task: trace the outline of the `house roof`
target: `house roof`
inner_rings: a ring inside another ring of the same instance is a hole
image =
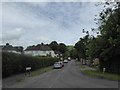
[[[45,51],[52,51],[52,49],[48,46],[44,45],[40,45],[38,46],[26,47],[28,48],[24,51],[31,51],[35,50],[38,51],[36,50]]]
[[[19,51],[19,50],[15,48],[11,45],[7,46],[2,47],[2,50],[5,51],[11,50],[18,51]]]
[[[15,51],[19,52],[19,50],[11,45],[7,44],[5,45],[1,45],[0,47],[2,50],[3,51]]]

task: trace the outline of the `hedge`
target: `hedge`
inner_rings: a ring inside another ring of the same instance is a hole
[[[3,78],[16,74],[25,72],[26,68],[26,67],[30,67],[33,69],[31,69],[32,71],[38,69],[53,65],[54,63],[55,62],[60,60],[57,58],[47,57],[33,56],[24,55],[12,53],[6,52],[2,52],[2,76]]]

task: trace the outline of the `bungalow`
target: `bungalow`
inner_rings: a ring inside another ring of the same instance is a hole
[[[18,49],[19,48],[14,47],[11,45],[8,44],[10,43],[6,43],[6,45],[4,45],[0,46],[2,48],[2,52],[10,52],[20,54],[22,53],[22,50]],[[20,49],[22,46],[19,46]],[[17,47],[18,47],[18,46],[17,45]]]
[[[55,53],[54,52],[49,46],[45,45],[40,45],[40,44],[36,46],[30,46],[25,49],[24,54],[28,55],[37,56],[37,55],[42,56],[49,56],[56,57]]]

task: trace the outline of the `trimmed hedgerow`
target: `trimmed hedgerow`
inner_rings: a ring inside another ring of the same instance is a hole
[[[11,76],[11,75],[20,73],[25,72],[26,68],[27,67],[31,67],[32,69],[32,71],[38,69],[53,65],[54,63],[55,62],[60,60],[57,58],[47,57],[33,56],[23,55],[12,53],[7,52],[3,52],[2,55],[2,75],[3,79],[5,77]]]

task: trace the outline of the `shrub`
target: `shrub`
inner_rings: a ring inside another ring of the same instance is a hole
[[[27,67],[31,67],[32,69],[32,71],[38,69],[53,65],[54,63],[55,62],[59,60],[58,58],[46,57],[33,56],[23,55],[12,53],[6,52],[2,52],[2,77],[4,78],[10,76],[14,74],[18,74],[19,73],[25,72],[26,68]]]

